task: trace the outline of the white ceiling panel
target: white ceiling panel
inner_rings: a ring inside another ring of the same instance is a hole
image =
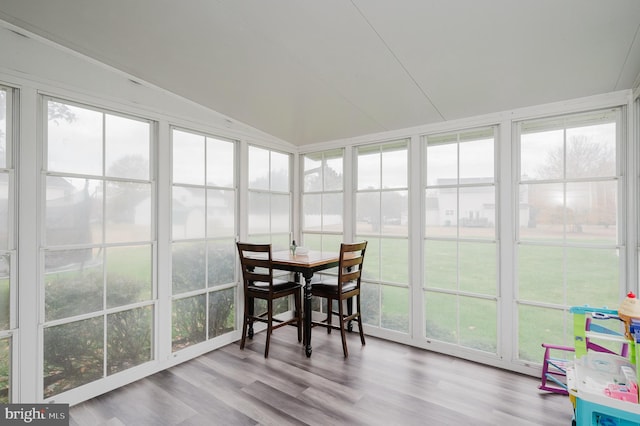
[[[0,0],[0,19],[51,40],[289,142],[300,145],[374,133],[631,88],[640,71],[640,0],[563,0],[454,0],[450,1],[390,0],[191,0],[179,2],[168,0]]]

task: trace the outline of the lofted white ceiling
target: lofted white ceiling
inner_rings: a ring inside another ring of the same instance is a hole
[[[321,0],[0,0],[0,19],[58,43],[286,141],[300,145],[375,133],[632,88],[640,73],[640,1],[636,0]]]

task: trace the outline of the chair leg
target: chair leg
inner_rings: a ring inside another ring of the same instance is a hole
[[[340,330],[342,342],[344,357],[347,358],[348,356],[347,344],[346,339],[345,321],[344,318],[345,318],[343,305],[342,300],[338,300],[338,310],[339,314]]]
[[[245,302],[243,318],[243,325],[241,341],[240,345],[240,349],[244,349],[247,332],[247,328],[249,320],[249,310],[248,306],[249,302],[249,298],[245,296]]]
[[[270,340],[272,332],[273,322],[273,302],[270,298],[267,301],[268,310],[267,315],[267,331],[264,357],[266,358],[268,357]]]
[[[362,313],[360,300],[360,296],[359,294],[355,297],[357,297],[356,305],[357,309],[357,317],[358,327],[362,346],[363,345],[365,345],[365,340],[362,322]]]
[[[333,299],[329,298],[327,298],[327,321],[326,319],[327,325],[327,333],[330,334],[332,329],[331,327],[332,323],[333,305]]]
[[[254,333],[253,322],[255,310],[254,298],[250,297],[248,298],[247,299],[247,304],[245,305],[248,313],[248,332],[247,337],[248,335],[249,339],[253,339]]]
[[[347,313],[350,317],[353,312],[353,297],[349,297],[351,298],[346,299],[347,307]],[[347,330],[350,332],[354,331],[353,330],[353,325],[351,319],[348,323]]]

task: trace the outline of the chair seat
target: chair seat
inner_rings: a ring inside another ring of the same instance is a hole
[[[273,289],[274,293],[278,293],[290,291],[296,289],[301,288],[301,284],[295,282],[280,280],[273,280]],[[269,293],[269,283],[257,282],[252,284],[248,286],[248,289],[253,292],[260,292]]]
[[[338,294],[338,283],[336,282],[330,283],[332,282],[319,282],[317,283],[312,283],[312,293],[332,294]],[[342,293],[346,293],[355,289],[357,285],[356,281],[343,284],[342,289]]]

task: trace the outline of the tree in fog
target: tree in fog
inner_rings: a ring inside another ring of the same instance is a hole
[[[600,225],[607,226],[615,223],[615,212],[616,188],[608,181],[588,181],[569,183],[563,197],[564,205],[551,204],[557,201],[557,194],[548,193],[550,187],[535,185],[530,186],[530,199],[533,205],[540,207],[534,212],[538,221],[559,224],[564,223],[573,225],[568,229],[581,233],[583,224]],[[609,177],[616,175],[616,164],[615,145],[611,143],[603,143],[583,135],[569,137],[566,144],[566,150],[561,146],[554,150],[549,152],[545,161],[538,169],[538,176],[542,179],[575,179]]]
[[[552,179],[565,176],[564,172],[565,168],[565,156],[566,158],[566,177],[571,178],[576,178],[602,176],[611,176],[615,175],[615,153],[613,152],[615,148],[612,144],[607,144],[599,143],[584,135],[580,135],[569,138],[566,145],[566,157],[564,147],[559,147],[555,150],[548,153],[545,163],[538,170],[538,175],[544,179],[548,178]]]

